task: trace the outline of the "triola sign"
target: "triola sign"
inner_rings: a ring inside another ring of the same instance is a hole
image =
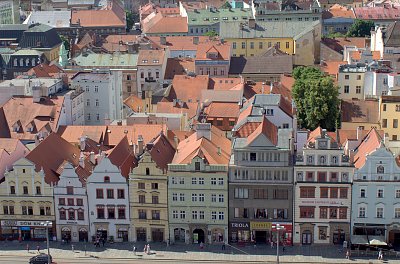
[[[232,223],[231,224],[231,228],[244,228],[249,229],[249,223],[247,222],[234,222]]]
[[[25,221],[7,220],[3,220],[2,222],[1,220],[1,225],[4,226],[43,226],[43,222],[39,221]]]

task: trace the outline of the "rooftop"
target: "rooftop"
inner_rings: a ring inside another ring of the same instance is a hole
[[[342,100],[341,106],[342,122],[358,123],[362,123],[379,124],[379,102],[374,100]]]
[[[386,5],[382,6],[368,7],[360,7],[354,8],[354,13],[356,18],[359,19],[380,20],[398,20],[400,17],[400,7],[396,6]]]
[[[329,10],[323,11],[322,16],[323,19],[338,18],[350,18],[354,19],[355,17],[353,10],[349,8],[342,6],[338,4],[336,4],[329,8]]]
[[[230,60],[231,56],[231,46],[229,43],[211,42],[209,43],[203,43],[198,45],[197,47],[197,51],[195,61],[200,60]],[[209,56],[210,53],[214,53],[218,56],[217,57],[213,57]]]
[[[164,48],[167,47],[172,51],[191,50],[196,51],[199,43],[203,43],[211,41],[209,40],[211,39],[207,36],[169,36],[165,37],[151,36],[147,36],[148,39],[155,44],[160,48]]]
[[[39,23],[47,25],[54,28],[66,28],[70,27],[71,11],[58,11],[52,10],[54,11],[35,11],[30,14],[24,22],[24,24],[29,24],[27,25]]]
[[[236,118],[239,116],[240,108],[239,104],[235,103],[225,102],[213,102],[211,103],[206,108],[205,106],[204,113],[208,116],[206,117],[225,118]]]
[[[206,9],[198,9],[191,11],[187,12],[188,18],[188,23],[190,26],[203,25],[212,25],[221,22],[232,21],[236,21],[240,22],[247,21],[253,17],[251,9],[242,9],[236,8],[228,9],[223,9],[210,8]]]
[[[328,38],[324,38],[320,41],[324,44],[335,51],[342,54],[345,46],[355,46],[358,48],[365,48],[366,46],[366,40],[367,39],[358,37],[356,38],[350,38],[344,37],[346,38],[333,38],[335,39]]]
[[[164,62],[165,57],[166,59],[166,52],[163,50],[140,50],[139,52],[137,64],[141,66],[151,66],[162,65]]]
[[[167,63],[164,79],[168,80],[172,80],[173,79],[175,75],[185,75],[189,72],[195,72],[195,64],[193,59],[189,58],[185,59],[175,58],[168,58]]]
[[[188,29],[187,18],[178,16],[165,16],[161,13],[153,13],[148,16],[142,21],[142,27],[143,33],[150,34],[158,34],[179,33],[187,33]]]
[[[116,67],[120,68],[129,67],[136,67],[138,62],[138,54],[114,53],[110,54],[85,53],[87,54],[81,54],[73,59],[73,61],[76,65],[84,67]]]
[[[84,27],[121,27],[125,28],[125,16],[121,17],[112,9],[110,10],[72,10],[71,19],[71,24],[78,24]]]

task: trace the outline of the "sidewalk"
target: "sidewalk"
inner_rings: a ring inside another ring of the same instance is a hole
[[[72,252],[71,244],[66,245],[58,242],[50,242],[50,248],[51,253],[54,258],[68,259],[77,258],[126,259],[145,259],[178,260],[214,261],[245,262],[267,262],[276,263],[276,248],[272,249],[264,245],[260,245],[256,248],[249,246],[236,249],[227,246],[225,251],[220,245],[208,245],[202,251],[198,245],[172,245],[167,248],[164,243],[150,243],[153,255],[142,254],[144,243],[135,243],[137,250],[136,256],[132,251],[134,243],[124,243],[106,244],[106,247],[95,248],[93,245],[86,243],[71,243],[74,247],[74,252]],[[383,263],[374,257],[364,258],[355,257],[350,261],[345,259],[344,253],[340,251],[340,247],[330,246],[298,246],[294,247],[286,247],[285,252],[280,251],[281,256],[280,259],[282,263],[286,262],[305,263],[341,263],[345,262],[354,263]],[[19,243],[13,242],[0,242],[0,255],[7,256],[34,256],[37,252],[35,246],[40,245],[42,253],[47,252],[44,242],[29,242],[30,248],[30,254],[26,249],[26,242]],[[384,263],[400,263],[400,260],[392,259]],[[85,245],[87,250],[85,255]]]

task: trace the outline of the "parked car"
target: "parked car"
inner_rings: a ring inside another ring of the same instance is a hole
[[[50,254],[50,263],[48,261],[48,255],[43,253],[42,254],[35,256],[31,258],[30,257],[29,264],[49,264],[52,263],[52,257]]]

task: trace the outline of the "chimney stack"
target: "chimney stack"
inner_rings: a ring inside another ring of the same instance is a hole
[[[160,44],[162,45],[166,45],[167,41],[166,43],[166,37],[164,36],[160,36]]]
[[[91,153],[90,151],[90,161],[92,164],[96,164],[95,152],[94,154],[93,150]]]
[[[217,154],[220,156],[222,152],[221,147],[217,147]]]
[[[85,156],[84,158],[83,153],[81,153],[79,160],[79,165],[83,168],[85,168]]]
[[[178,138],[175,134],[174,139],[175,148],[177,148],[179,143]]]
[[[144,145],[144,141],[142,135],[139,135],[138,138],[138,155],[141,155],[143,152]]]
[[[85,150],[86,144],[86,138],[85,136],[81,136],[80,139],[80,150],[83,151]]]
[[[198,36],[194,36],[193,39],[193,44],[198,45],[199,43],[199,37]]]
[[[207,123],[198,123],[196,126],[196,131],[197,139],[199,139],[203,137],[206,138],[211,141],[211,124]]]
[[[359,126],[357,128],[357,132],[356,137],[357,135],[357,141],[361,141],[362,139],[362,134],[363,128]]]

